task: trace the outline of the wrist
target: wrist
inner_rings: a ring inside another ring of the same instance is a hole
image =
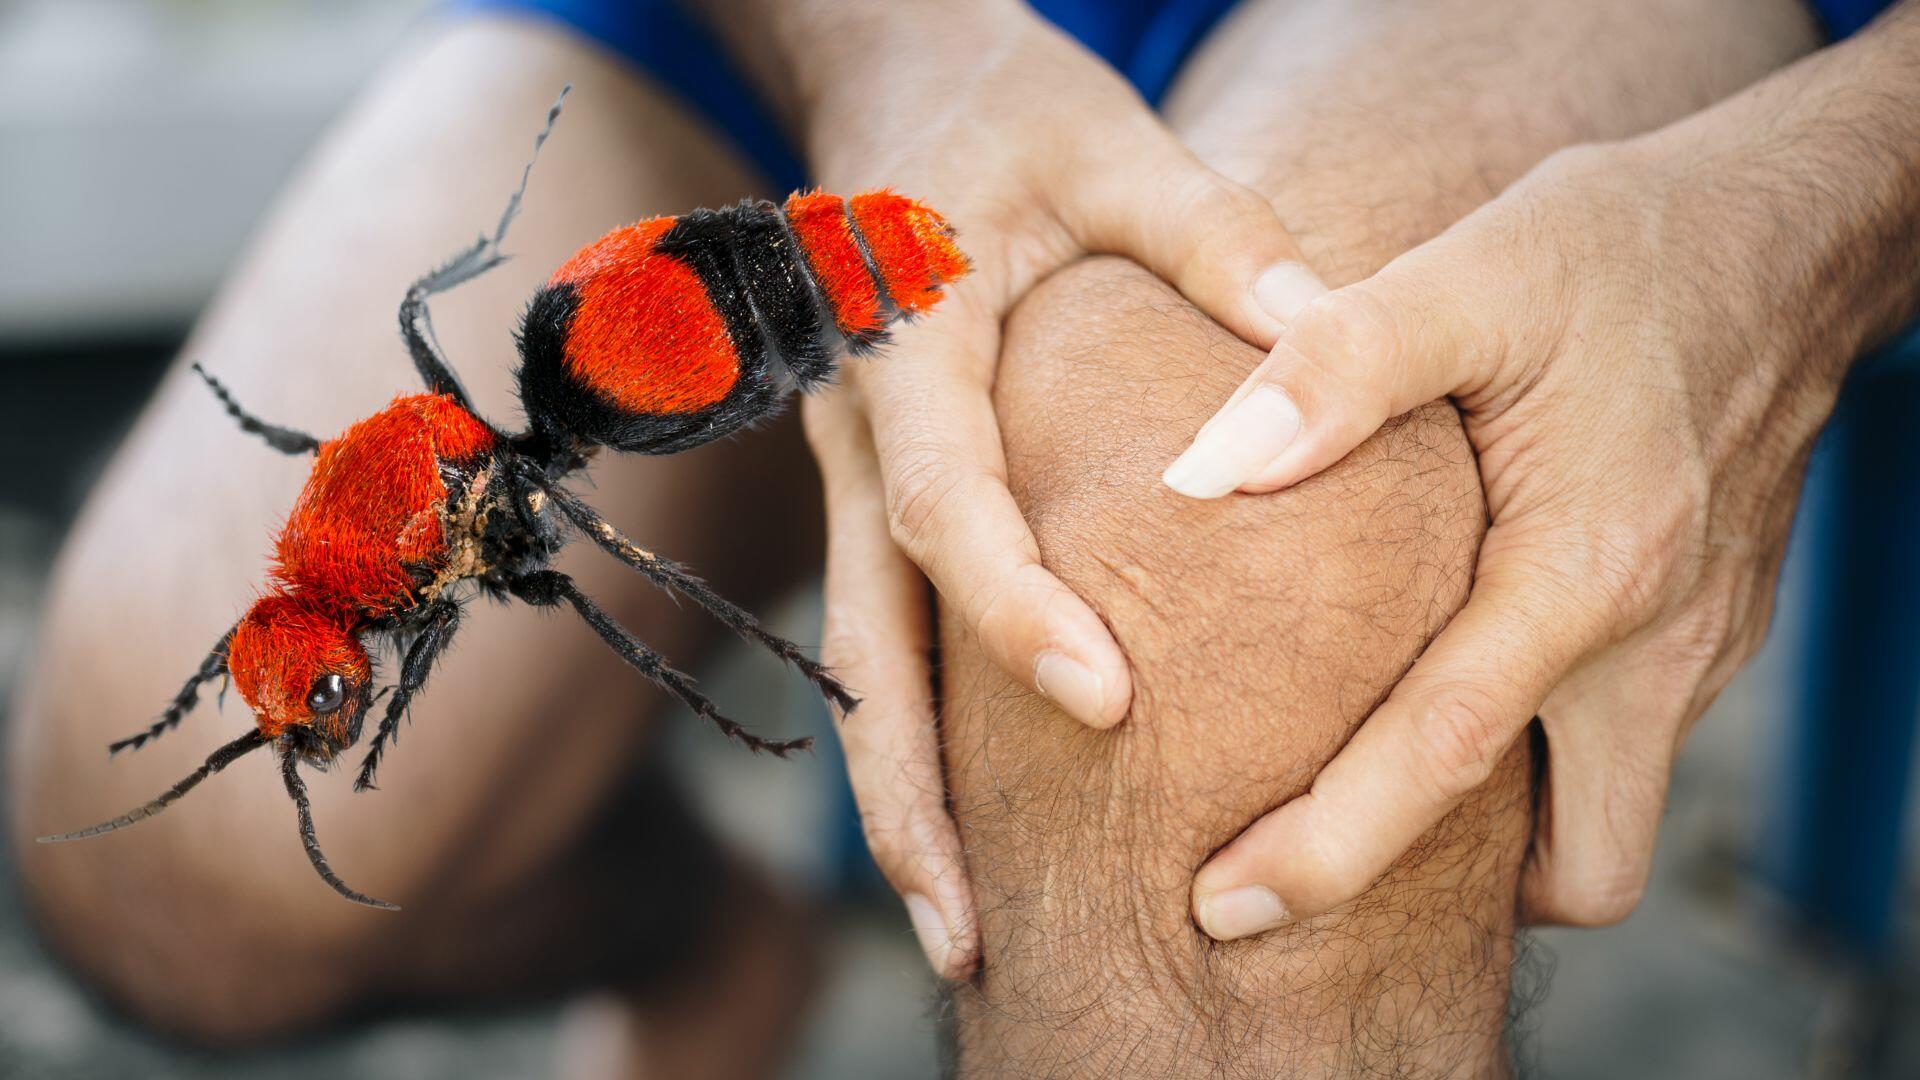
[[[926,78],[928,56],[978,56],[1010,27],[1034,16],[1020,0],[976,0],[957,4],[947,0],[713,0],[707,5],[714,28],[773,101],[804,145],[814,129],[849,108],[871,110],[889,94]]]
[[[1755,328],[1791,345],[1803,374],[1816,374],[1836,383],[1852,360],[1886,339],[1920,310],[1920,292],[1911,270],[1920,259],[1920,31],[1911,6],[1905,19],[1804,59],[1725,101],[1671,126],[1621,145],[1656,166],[1665,182],[1663,205],[1703,260],[1702,272],[1733,277]]]

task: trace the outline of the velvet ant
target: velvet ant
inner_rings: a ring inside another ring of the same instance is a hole
[[[458,628],[466,599],[476,594],[574,610],[624,661],[728,735],[752,748],[785,756],[811,740],[764,740],[724,715],[694,684],[549,565],[571,528],[657,585],[692,599],[737,633],[791,663],[845,712],[858,702],[834,676],[675,562],[636,545],[562,484],[604,446],[620,452],[671,454],[732,433],[775,412],[789,388],[814,389],[831,380],[837,357],[883,344],[888,323],[927,311],[969,266],[941,215],[915,201],[883,190],[842,198],[822,192],[795,193],[780,208],[762,201],[644,221],[615,230],[577,252],[534,296],[521,322],[518,382],[529,430],[510,436],[480,417],[435,342],[426,300],[503,262],[500,246],[520,206],[533,166],[530,160],[494,231],[411,285],[398,310],[402,337],[427,392],[403,396],[329,441],[258,419],[198,363],[194,368],[238,425],[283,453],[316,455],[314,468],[277,539],[270,588],[219,640],[155,722],[109,749],[136,748],[178,726],[210,679],[227,676],[255,715],[255,725],[155,799],[115,819],[43,843],[95,837],[152,817],[243,755],[273,745],[312,866],[337,893],[361,905],[394,908],[345,885],[320,850],[299,762],[323,769],[355,743],[377,699],[368,644],[386,640],[401,658],[398,675],[356,779],[356,791],[372,787],[382,754]],[[533,144],[536,159],[562,109],[564,89]]]

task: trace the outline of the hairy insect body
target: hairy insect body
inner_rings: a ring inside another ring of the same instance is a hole
[[[271,590],[239,620],[228,645],[228,670],[263,734],[271,738],[293,735],[307,756],[324,761],[356,739],[370,696],[371,664],[359,640],[364,631],[381,626],[404,628],[413,614],[453,582],[485,570],[471,529],[478,515],[476,483],[490,474],[498,440],[490,428],[448,395],[406,395],[319,446],[316,463],[276,541]],[[339,677],[343,698],[332,709],[326,679]]]
[[[498,441],[490,428],[448,395],[421,394],[401,397],[322,445],[311,474],[277,540],[273,575],[280,587],[353,614],[375,619],[412,605],[424,580],[431,580],[447,557],[451,480],[462,488],[491,460]]]
[[[845,198],[819,192],[642,222],[615,230],[574,255],[533,298],[521,327],[519,384],[530,430],[509,437],[477,414],[433,339],[425,300],[502,262],[499,246],[522,198],[516,191],[494,233],[414,283],[399,306],[401,335],[428,392],[402,396],[329,441],[248,414],[221,383],[195,365],[230,417],[281,452],[316,455],[312,472],[276,540],[270,587],[219,641],[155,722],[111,748],[136,748],[171,729],[195,706],[202,684],[226,674],[254,714],[254,728],[215,751],[200,768],[147,804],[88,829],[43,840],[73,840],[109,832],[151,817],[233,761],[260,748],[275,747],[309,858],[327,884],[357,904],[392,907],[346,887],[321,854],[299,763],[324,767],[358,739],[374,701],[375,667],[366,644],[386,640],[401,655],[382,716],[355,783],[364,790],[463,616],[462,582],[498,598],[572,609],[627,664],[738,742],[784,756],[809,741],[760,738],[723,714],[687,677],[623,627],[550,563],[570,528],[653,583],[691,599],[739,634],[791,664],[844,712],[857,702],[832,674],[677,564],[629,540],[561,482],[603,446],[624,452],[671,453],[726,435],[775,412],[787,390],[829,382],[839,356],[881,344],[889,322],[929,310],[967,265],[941,216],[915,201],[882,190]]]
[[[823,192],[795,193],[782,206],[761,202],[647,220],[614,231],[574,255],[534,297],[522,325],[520,389],[537,434],[552,444],[569,447],[604,445],[623,452],[672,453],[730,433],[773,412],[789,388],[812,389],[831,378],[837,356],[880,344],[890,321],[926,311],[937,301],[939,284],[962,276],[968,268],[941,216],[915,201],[883,190],[843,198]]]

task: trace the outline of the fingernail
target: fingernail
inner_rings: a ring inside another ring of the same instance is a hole
[[[1275,459],[1295,438],[1301,426],[1301,413],[1286,392],[1274,384],[1263,384],[1241,399],[1228,405],[1198,433],[1190,447],[1168,467],[1161,480],[1178,493],[1195,498],[1215,498],[1229,493]]]
[[[1105,701],[1103,680],[1084,664],[1061,652],[1049,650],[1040,654],[1036,662],[1034,680],[1038,689],[1070,715],[1085,722],[1098,722],[1102,717]]]
[[[1212,938],[1222,941],[1234,940],[1277,927],[1288,921],[1286,909],[1275,893],[1265,886],[1253,885],[1230,889],[1220,893],[1202,896],[1196,905],[1196,916],[1203,930]]]
[[[947,923],[937,907],[923,895],[912,893],[906,896],[904,901],[919,944],[936,974],[942,978],[946,977],[952,949],[951,933]]]
[[[1280,262],[1266,269],[1256,277],[1251,288],[1255,303],[1271,317],[1284,323],[1291,322],[1303,307],[1330,291],[1307,266],[1294,262]]]

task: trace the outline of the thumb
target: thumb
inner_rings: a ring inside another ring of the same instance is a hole
[[[1285,324],[1287,315],[1327,291],[1307,264],[1270,201],[1206,166],[1156,122],[1118,152],[1124,164],[1100,164],[1076,170],[1070,198],[1057,208],[1062,220],[1085,250],[1129,257],[1175,287],[1200,310],[1252,345],[1270,349]]]
[[[1495,339],[1475,328],[1475,312],[1502,311],[1511,305],[1489,273],[1440,249],[1437,241],[1400,257],[1371,278],[1324,295],[1295,312],[1266,360],[1200,430],[1191,445],[1167,470],[1162,479],[1172,489],[1194,498],[1215,498],[1237,490],[1270,491],[1299,482],[1340,460],[1393,417],[1437,399],[1466,392],[1483,384],[1500,358]]]
[[[1208,935],[1226,941],[1322,913],[1362,895],[1414,843],[1490,777],[1561,676],[1604,636],[1608,611],[1567,588],[1575,562],[1560,565],[1532,553],[1562,548],[1557,536],[1521,542],[1527,553],[1500,552],[1498,539],[1489,534],[1495,552],[1482,560],[1470,598],[1385,700],[1314,779],[1311,789],[1255,822],[1200,869],[1193,884],[1193,914]]]

